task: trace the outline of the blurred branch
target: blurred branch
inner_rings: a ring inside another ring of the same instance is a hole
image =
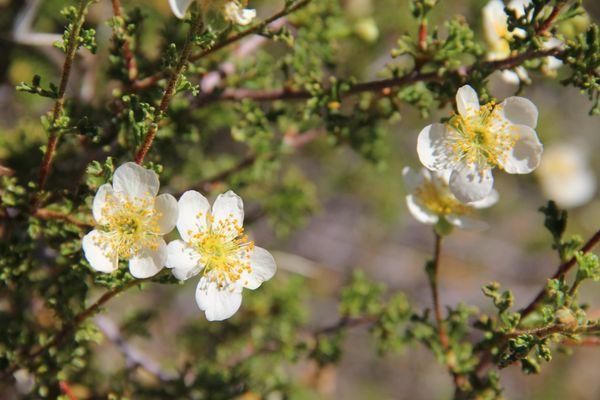
[[[313,96],[311,92],[304,90],[287,88],[263,89],[228,88],[224,91],[195,99],[195,105],[202,105],[216,101],[239,101],[248,99],[256,101],[299,100],[309,99]],[[409,85],[419,82],[442,81],[448,79],[435,72],[420,72],[415,69],[408,74],[398,77],[359,83],[351,86],[349,90],[340,93],[341,98],[365,92],[384,91]],[[531,51],[499,60],[482,62],[474,65],[463,71],[454,71],[465,78],[469,77],[472,71],[481,69],[493,71],[511,69],[528,60],[561,55],[564,51],[558,48]]]
[[[13,39],[20,44],[35,46],[52,46],[54,42],[60,41],[62,39],[62,35],[56,34],[42,33],[32,32],[32,26],[34,18],[39,8],[41,0],[26,0],[23,8],[16,17],[13,27]]]
[[[115,32],[115,38],[117,34],[123,35],[123,39],[122,50],[123,55],[128,72],[128,77],[131,82],[136,82],[138,74],[137,61],[131,49],[130,41],[121,25],[119,25]],[[111,0],[112,4],[113,12],[114,17],[123,20],[123,17],[121,5],[121,0]]]
[[[237,163],[232,166],[213,176],[205,179],[191,186],[199,190],[208,192],[212,190],[215,185],[225,181],[235,174],[244,170],[252,166],[257,160],[257,155],[251,154],[243,158]],[[312,129],[303,133],[297,134],[286,134],[284,137],[284,144],[294,149],[300,148],[310,143],[325,132],[321,129]],[[272,153],[267,155],[267,158],[272,158],[276,155]]]
[[[214,46],[199,53],[195,54],[190,57],[190,61],[196,61],[206,56],[230,45],[251,34],[258,34],[273,22],[290,14],[308,5],[313,0],[301,0],[286,8],[257,24],[223,40]]]
[[[448,338],[445,331],[439,298],[438,278],[439,274],[438,273],[441,250],[442,237],[434,231],[435,238],[433,258],[430,264],[431,268],[428,272],[428,276],[432,295],[434,312],[435,317],[438,330],[438,334],[440,342],[444,351],[448,351],[449,344],[448,342]]]
[[[56,220],[63,220],[71,223],[78,226],[83,227],[88,227],[93,226],[93,224],[85,221],[80,220],[70,214],[66,214],[59,212],[43,208],[35,210],[33,215],[36,217],[47,220],[55,219]]]
[[[123,354],[126,360],[126,366],[133,369],[138,367],[147,371],[161,381],[168,381],[176,379],[176,375],[167,373],[162,370],[160,365],[146,356],[144,353],[132,346],[123,338],[117,325],[112,320],[104,316],[100,315],[94,318],[94,321],[98,327],[109,341],[115,344]]]
[[[119,287],[106,292],[90,306],[78,314],[70,321],[65,323],[60,331],[54,335],[52,339],[38,349],[25,355],[24,357],[26,361],[30,361],[43,354],[51,348],[60,345],[66,339],[73,334],[77,327],[86,320],[97,313],[103,305],[122,292],[130,288],[160,276],[160,273],[154,277],[142,279],[134,279]],[[7,368],[0,374],[0,378],[5,379],[10,376],[18,369],[23,366],[15,363]]]

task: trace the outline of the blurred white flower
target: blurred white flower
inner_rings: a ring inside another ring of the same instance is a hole
[[[458,112],[446,124],[436,123],[426,127],[419,133],[417,149],[420,160],[424,166],[433,171],[451,170],[449,181],[450,189],[456,198],[463,202],[471,202],[484,199],[491,193],[493,186],[492,168],[498,167],[512,174],[524,174],[532,172],[539,165],[543,148],[537,136],[535,129],[537,123],[538,111],[535,105],[527,99],[520,97],[508,97],[500,104],[490,103],[480,106],[477,93],[470,86],[466,85],[458,90],[456,97]]]
[[[518,28],[511,32],[508,30],[507,15],[504,10],[504,3],[500,0],[490,0],[482,11],[484,34],[489,47],[488,58],[490,60],[504,59],[510,56],[511,52],[509,43],[515,37],[522,37],[526,34]],[[500,73],[503,80],[508,83],[517,84],[521,81],[528,81],[529,77],[527,71],[524,67],[519,66],[512,70],[502,70]],[[515,12],[517,16],[521,16],[525,14],[525,7],[531,3],[531,0],[512,0],[507,7]],[[552,71],[557,69],[563,64],[560,60],[554,57],[547,57],[545,67],[546,71]],[[561,41],[555,38],[550,38],[544,42],[543,48],[548,49],[562,45]]]
[[[96,222],[96,228],[83,237],[82,245],[85,256],[93,269],[102,272],[109,273],[117,270],[119,259],[128,260],[130,273],[137,278],[145,278],[153,276],[161,270],[165,264],[167,255],[166,244],[162,236],[172,231],[176,223],[178,213],[177,202],[171,194],[158,195],[159,181],[155,172],[144,168],[130,161],[116,169],[113,178],[113,184],[104,184],[99,188],[93,201],[93,215]]]
[[[256,17],[256,10],[243,8],[241,4],[234,0],[235,1],[228,1],[223,7],[223,14],[226,20],[236,24],[244,26],[250,24]]]
[[[179,215],[177,227],[182,239],[169,242],[167,265],[177,279],[184,280],[203,272],[196,290],[196,302],[209,321],[220,321],[230,317],[240,308],[243,288],[255,290],[264,282],[272,278],[276,271],[275,260],[267,250],[256,246],[244,234],[243,223],[244,213],[242,199],[231,190],[218,196],[211,209],[208,200],[201,194],[195,191],[186,191],[179,200]]]
[[[233,23],[241,25],[249,25],[256,16],[256,11],[253,9],[246,9],[242,3],[238,0],[204,0],[199,3],[205,13],[210,9],[219,9],[222,13],[225,19]],[[172,11],[176,17],[183,19],[187,11],[194,0],[169,0]]]
[[[597,182],[595,175],[593,171],[588,164],[587,155],[578,147],[571,144],[564,143],[552,145],[546,148],[543,160],[537,172],[543,190],[547,197],[553,200],[560,206],[566,208],[576,207],[584,204],[591,200],[596,192]]]
[[[33,376],[29,372],[28,370],[24,369],[19,369],[14,372],[13,376],[15,380],[15,388],[18,393],[22,395],[28,394],[33,390],[35,383]]]
[[[433,172],[423,168],[418,173],[409,167],[405,167],[402,171],[406,186],[409,193],[406,197],[406,202],[409,210],[413,217],[422,223],[432,225],[437,224],[442,218],[451,224],[460,228],[473,229],[479,229],[487,227],[486,223],[472,218],[476,209],[486,208],[495,204],[498,200],[499,195],[495,190],[491,191],[488,196],[479,201],[470,203],[462,203],[451,193],[448,182],[448,173]]]

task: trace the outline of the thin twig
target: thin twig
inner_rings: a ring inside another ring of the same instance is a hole
[[[545,297],[546,289],[545,286],[529,304],[519,311],[521,315],[521,319],[525,318],[534,311]],[[550,279],[557,279],[570,271],[577,263],[576,257],[572,257],[571,259],[559,266],[557,270]],[[586,253],[590,252],[600,241],[600,230],[598,230],[579,251]]]
[[[552,25],[562,9],[566,3],[566,1],[559,1],[553,8],[550,14],[547,19],[543,22],[534,30],[537,35],[543,35]]]
[[[434,232],[435,237],[433,258],[431,262],[431,270],[428,275],[432,295],[434,314],[437,326],[440,343],[445,352],[449,350],[449,342],[444,325],[439,298],[438,277],[438,273],[441,250],[442,236]]]
[[[200,31],[202,27],[202,15],[199,11],[193,20],[177,64],[173,71],[163,95],[158,109],[155,115],[141,147],[137,153],[134,161],[138,164],[142,163],[147,153],[151,147],[157,132],[159,123],[162,119],[168,108],[171,100],[176,90],[176,86],[182,74],[187,66],[191,53],[195,37]]]
[[[308,5],[313,0],[301,0],[289,7],[284,8],[284,9],[259,23],[222,41],[210,48],[191,56],[190,61],[196,61],[206,56],[232,44],[249,35],[259,33],[271,23],[292,13]]]
[[[136,82],[138,74],[137,60],[131,49],[130,41],[125,38],[122,45],[122,51],[125,62],[128,72],[128,78],[131,83]],[[112,3],[113,13],[116,18],[123,20],[123,17],[121,4],[121,0],[111,0]],[[118,31],[114,33],[116,38],[117,33],[119,33],[125,37],[126,33],[123,28],[119,26]]]
[[[78,226],[83,227],[89,227],[94,225],[88,222],[80,220],[77,218],[70,214],[66,214],[48,209],[40,208],[41,209],[36,209],[33,215],[36,217],[47,220],[63,220],[71,223]]]
[[[86,0],[80,0],[76,23],[70,33],[68,39],[68,43],[58,91],[58,96],[52,111],[52,125],[50,129],[50,134],[39,172],[39,190],[43,189],[49,174],[53,157],[56,150],[59,137],[59,133],[56,128],[55,125],[63,110],[65,99],[65,94],[71,71],[73,62],[79,46],[79,35],[84,23],[88,4]]]
[[[261,102],[281,100],[304,100],[313,97],[312,93],[307,90],[287,88],[264,89],[228,88],[224,91],[197,98],[194,104],[201,105],[216,101],[239,101],[247,99]],[[436,72],[421,72],[415,70],[403,76],[355,84],[346,91],[339,93],[342,98],[366,92],[383,91],[392,88],[398,88],[420,82],[441,81],[447,79]],[[460,74],[467,78],[474,69],[481,69],[493,71],[511,69],[528,60],[550,56],[559,56],[563,51],[557,48],[526,52],[518,55],[499,60],[489,61],[474,65]]]
[[[78,399],[70,387],[67,381],[60,381],[59,383],[59,387],[62,392],[70,399],[68,400],[78,400]]]

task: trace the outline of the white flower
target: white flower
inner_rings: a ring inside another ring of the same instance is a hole
[[[243,8],[242,4],[237,0],[226,1],[224,0],[202,0],[200,4],[204,13],[211,9],[220,9],[221,12],[226,20],[241,25],[247,25],[251,23],[256,16],[256,11],[253,9],[249,9]],[[172,11],[176,17],[183,19],[187,11],[194,0],[169,0]]]
[[[418,136],[417,150],[421,163],[430,170],[439,171],[452,170],[449,179],[450,189],[456,198],[463,202],[471,202],[485,199],[493,189],[492,168],[498,167],[512,174],[524,174],[532,172],[539,165],[543,148],[537,136],[535,129],[537,123],[538,113],[536,106],[530,100],[520,97],[509,97],[500,104],[490,103],[480,106],[477,93],[467,84],[459,89],[456,96],[458,112],[445,124],[435,123],[424,128]]]
[[[508,17],[504,10],[504,3],[500,0],[490,0],[482,11],[484,34],[489,47],[488,60],[495,60],[507,58],[511,55],[510,42],[515,36],[520,37],[524,36],[525,32],[519,29],[509,32],[508,27]],[[527,71],[524,67],[519,66],[512,70],[503,70],[500,72],[503,80],[508,83],[517,84],[521,81],[528,81],[529,77]],[[508,4],[508,8],[514,11],[517,16],[524,16],[526,6],[530,4],[532,0],[513,0]],[[546,70],[551,71],[557,69],[562,65],[561,61],[554,57],[546,57]],[[550,38],[542,45],[546,49],[562,46],[561,41],[555,38]]]
[[[196,302],[209,321],[220,321],[230,317],[240,308],[243,288],[256,289],[264,282],[272,278],[276,271],[276,266],[273,256],[266,250],[256,246],[244,235],[243,224],[244,213],[242,199],[231,190],[218,196],[211,209],[208,200],[201,194],[195,191],[186,191],[179,200],[179,215],[177,227],[182,239],[169,242],[168,249],[167,267],[172,269],[173,274],[177,279],[184,280],[203,272],[196,290]]]
[[[184,18],[187,11],[191,4],[194,0],[169,0],[169,4],[174,15],[178,18],[182,19]]]
[[[162,236],[173,230],[177,220],[178,211],[176,199],[170,194],[157,195],[159,187],[159,181],[156,173],[129,161],[116,169],[113,178],[113,184],[104,184],[99,188],[93,201],[93,215],[97,226],[83,238],[82,245],[85,256],[93,269],[102,272],[109,273],[117,270],[119,259],[128,260],[130,273],[137,278],[145,278],[153,276],[161,270],[165,264],[167,255],[166,244]]]
[[[472,218],[476,209],[487,208],[498,202],[499,194],[493,189],[489,195],[480,201],[469,203],[462,203],[451,193],[448,182],[449,174],[432,171],[422,168],[419,173],[406,166],[402,171],[406,186],[409,193],[406,197],[408,209],[415,219],[424,224],[435,225],[442,218],[451,224],[460,228],[474,229],[488,227],[485,223]]]
[[[244,8],[236,1],[228,1],[223,7],[223,14],[226,20],[243,26],[249,24],[253,21],[256,16],[256,11],[253,9],[248,9]]]
[[[537,172],[543,190],[547,197],[555,201],[559,206],[567,208],[577,207],[586,203],[591,200],[596,191],[597,183],[594,173],[589,166],[586,154],[578,147],[571,144],[563,143],[550,146],[545,150],[544,158]]]

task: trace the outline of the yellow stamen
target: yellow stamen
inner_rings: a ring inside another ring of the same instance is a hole
[[[453,215],[463,215],[472,214],[472,209],[471,207],[460,202],[451,194],[448,184],[443,180],[433,174],[431,180],[425,180],[415,191],[414,195],[421,204],[430,211],[440,216]]]
[[[97,237],[96,244],[105,249],[108,255],[116,255],[121,259],[129,259],[139,254],[145,248],[156,250],[159,244],[160,230],[158,222],[161,215],[154,207],[154,197],[131,199],[125,196],[116,194],[107,196],[105,204],[102,208],[103,223],[96,228],[103,233]]]
[[[250,256],[255,244],[245,235],[242,227],[238,225],[237,221],[230,213],[229,217],[216,223],[213,216],[208,216],[208,226],[206,230],[192,235],[188,244],[200,254],[200,262],[204,267],[203,271],[205,276],[214,281],[222,288],[238,281],[246,273],[251,273]]]
[[[500,167],[507,161],[508,156],[514,147],[518,137],[514,132],[514,126],[501,116],[501,106],[491,102],[482,106],[478,110],[468,109],[469,116],[465,117],[459,114],[454,115],[447,123],[452,133],[448,142],[448,148],[454,155],[454,161],[466,162],[470,166],[477,165],[480,169]]]

